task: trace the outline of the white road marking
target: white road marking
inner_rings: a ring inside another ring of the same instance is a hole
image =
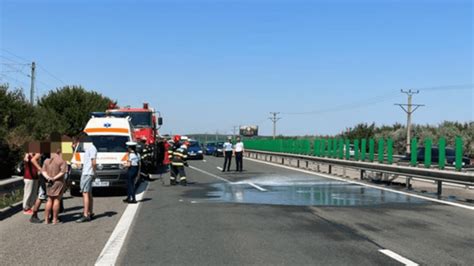
[[[197,201],[193,201],[189,202],[192,204],[199,203]]]
[[[210,176],[226,182],[228,183],[232,183],[232,182],[226,179],[221,177],[208,172],[200,169],[193,166],[189,166],[189,168],[193,169],[202,173],[206,174]]]
[[[420,265],[410,260],[405,258],[398,254],[390,250],[386,249],[381,249],[378,251],[392,258],[405,265],[412,266],[417,266]]]
[[[268,162],[258,160],[250,158],[244,158],[244,159],[260,163],[288,169],[305,173],[318,176],[322,176],[331,179],[347,182],[347,183],[356,184],[377,189],[391,192],[409,196],[434,202],[458,207],[470,210],[474,210],[474,207],[457,203],[436,199],[424,196],[409,193],[392,189],[380,187],[375,185],[372,185],[361,182],[350,180],[329,175],[296,168]]]
[[[208,172],[201,169],[197,168],[193,166],[190,166],[190,168],[195,170],[213,177],[231,184],[237,184],[239,183],[232,182],[226,179]],[[259,191],[266,192],[267,190],[251,182],[248,182],[246,183],[253,187],[259,190]],[[221,170],[223,168],[217,167],[217,169]]]
[[[204,162],[208,162],[207,161],[203,159],[202,161]]]
[[[143,191],[135,196],[138,202],[137,204],[128,204],[128,205],[106,244],[95,263],[95,265],[115,265],[119,256],[120,252],[137,211],[141,203],[139,202],[143,199],[148,183],[144,181],[140,186],[138,190],[142,190]]]
[[[219,170],[222,171],[224,169],[220,167],[215,167]]]
[[[267,190],[251,182],[248,182],[249,185],[263,192],[266,192]]]

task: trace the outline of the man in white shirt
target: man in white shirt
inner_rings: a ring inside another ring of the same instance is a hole
[[[232,141],[232,137],[228,137],[226,142],[223,145],[224,164],[223,167],[222,172],[228,171],[230,171],[231,162],[232,158],[233,149],[231,141]]]
[[[82,144],[85,150],[84,154],[82,172],[80,183],[80,189],[83,195],[83,199],[84,207],[83,216],[75,221],[79,223],[85,222],[89,222],[93,213],[92,182],[94,178],[96,171],[97,149],[89,138],[83,138],[83,142]]]
[[[237,142],[235,145],[234,149],[236,161],[236,171],[242,172],[243,170],[243,159],[244,145],[240,137],[237,137]]]

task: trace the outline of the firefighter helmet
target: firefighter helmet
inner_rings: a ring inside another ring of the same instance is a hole
[[[177,143],[181,140],[181,136],[179,135],[175,135],[173,140],[174,140],[175,143]]]

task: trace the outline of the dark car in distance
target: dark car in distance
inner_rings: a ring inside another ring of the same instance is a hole
[[[204,157],[203,151],[201,146],[199,142],[197,141],[190,141],[188,149],[188,158],[191,159],[201,159],[201,161]]]
[[[214,152],[214,156],[216,157],[223,156],[223,146],[224,142],[217,142],[215,151]]]
[[[204,148],[204,151],[205,155],[214,155],[214,151],[215,152],[217,148],[217,144],[213,142],[209,143],[207,143]]]
[[[445,149],[446,157],[446,165],[450,166],[454,166],[456,157],[455,154],[455,150],[451,148],[447,148]],[[431,162],[434,164],[438,164],[439,160],[439,150],[436,146],[431,149]],[[425,147],[419,147],[417,150],[417,162],[420,163],[424,163],[425,159]],[[463,167],[470,166],[471,162],[470,158],[466,157],[468,156],[463,156],[462,159],[462,163]],[[411,159],[410,155],[408,155],[403,158],[402,157],[402,161],[410,161]]]

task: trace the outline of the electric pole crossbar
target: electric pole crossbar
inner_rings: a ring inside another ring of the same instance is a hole
[[[407,116],[407,141],[406,152],[407,154],[411,153],[411,117],[414,112],[420,107],[425,106],[422,104],[412,104],[412,96],[419,93],[419,90],[413,91],[411,89],[407,91],[401,89],[401,92],[407,94],[408,98],[408,103],[406,104],[394,104],[399,106],[406,112]]]

